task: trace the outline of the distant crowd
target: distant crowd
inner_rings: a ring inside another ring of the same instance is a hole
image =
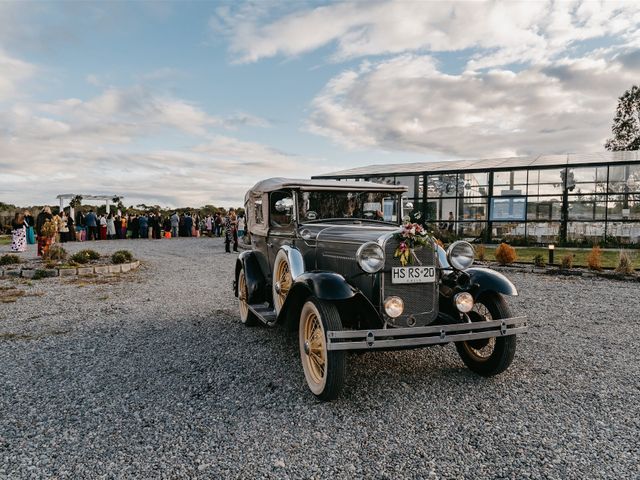
[[[79,211],[73,219],[65,209],[58,214],[52,214],[50,207],[44,207],[35,219],[28,210],[21,213],[16,213],[12,225],[12,250],[19,252],[26,250],[26,245],[38,242],[38,254],[41,255],[42,247],[46,242],[59,242],[107,240],[122,239],[150,239],[209,236],[220,237],[224,235],[226,251],[230,252],[231,246],[237,252],[238,238],[244,236],[246,225],[244,215],[237,216],[235,209],[231,208],[225,217],[219,213],[202,216],[196,214],[175,212],[171,215],[164,216],[158,212],[152,212],[140,214],[123,214],[119,213],[97,214],[92,208],[86,213]],[[54,226],[53,233],[50,229]]]

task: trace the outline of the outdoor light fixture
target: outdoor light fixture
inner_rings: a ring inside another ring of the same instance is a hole
[[[548,247],[548,262],[551,266],[553,264],[554,260],[554,255],[555,245],[553,244],[549,244]]]

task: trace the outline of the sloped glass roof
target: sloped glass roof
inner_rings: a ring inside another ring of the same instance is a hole
[[[545,155],[501,158],[494,158],[429,162],[404,163],[400,164],[371,165],[323,174],[312,177],[317,179],[328,178],[364,177],[394,175],[450,171],[477,171],[519,169],[574,165],[585,165],[596,164],[640,162],[640,151],[621,151],[584,154]]]

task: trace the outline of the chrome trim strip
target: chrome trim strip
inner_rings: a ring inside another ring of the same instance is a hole
[[[333,331],[327,331],[327,350],[373,349],[412,346],[431,345],[513,335],[523,333],[527,330],[527,324],[526,317],[513,317],[511,318],[480,322],[422,327],[378,329],[372,330],[355,330]]]

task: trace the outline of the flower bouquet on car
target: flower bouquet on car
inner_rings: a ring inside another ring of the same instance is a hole
[[[415,250],[423,247],[430,246],[431,242],[431,237],[424,227],[416,223],[407,223],[403,225],[402,230],[394,234],[394,238],[400,242],[398,247],[394,253],[394,258],[399,258],[402,266],[413,265],[414,263],[421,263],[415,254]]]

